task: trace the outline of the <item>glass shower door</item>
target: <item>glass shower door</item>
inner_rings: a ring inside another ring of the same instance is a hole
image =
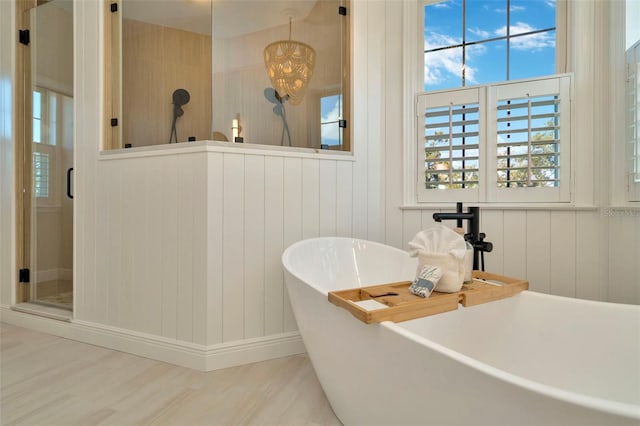
[[[30,67],[25,67],[25,74],[29,73],[30,100],[24,104],[30,105],[25,125],[30,127],[30,147],[25,147],[24,169],[29,178],[25,177],[25,182],[29,182],[25,207],[25,220],[29,225],[25,236],[30,260],[30,281],[29,302],[72,310],[73,304],[73,225],[72,174],[74,141],[73,136],[73,2],[66,0],[53,0],[48,2],[38,2],[38,6],[28,10],[30,24],[29,57]]]

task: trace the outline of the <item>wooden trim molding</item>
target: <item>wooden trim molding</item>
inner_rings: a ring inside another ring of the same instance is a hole
[[[73,340],[104,347],[201,371],[210,371],[302,353],[306,351],[299,332],[287,332],[266,336],[210,345],[201,345],[147,334],[91,322],[78,320],[62,321],[17,311],[5,306],[0,306],[0,321]]]
[[[30,124],[30,112],[32,108],[32,97],[29,89],[32,83],[31,78],[31,51],[30,46],[21,44],[16,40],[18,44],[16,50],[16,95],[14,101],[15,120],[16,186],[16,263],[18,269],[30,268],[31,202],[31,160],[31,148],[32,130]],[[36,0],[16,0],[16,21],[18,29],[30,29],[30,23],[29,10],[36,7]],[[20,303],[29,300],[29,286],[17,281],[16,295],[16,302]]]
[[[121,56],[120,52],[121,40],[121,2],[112,0],[104,0],[103,7],[104,72],[103,88],[104,92],[104,139],[102,149],[107,150],[118,149],[122,148],[121,137],[122,120],[121,101]],[[114,118],[118,120],[118,126],[112,126],[110,120]],[[118,11],[113,13],[110,6],[116,3]]]

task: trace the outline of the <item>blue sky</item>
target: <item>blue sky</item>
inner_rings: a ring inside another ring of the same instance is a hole
[[[513,38],[510,47],[510,80],[553,74],[555,70],[555,31]],[[462,0],[450,0],[431,4],[425,7],[425,50],[461,43],[463,38],[462,19]],[[506,52],[507,44],[504,39],[475,45],[467,47],[466,64],[467,86],[506,80],[507,58]],[[467,42],[493,38],[505,35],[507,24],[507,0],[467,0],[467,15],[465,29]],[[530,31],[555,27],[555,0],[510,0],[510,29],[511,35],[525,33]],[[425,90],[436,90],[461,86],[462,48],[455,48],[425,54]]]

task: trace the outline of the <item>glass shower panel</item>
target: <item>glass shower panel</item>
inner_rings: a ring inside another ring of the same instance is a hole
[[[73,159],[73,3],[68,0],[51,0],[29,10],[30,30],[30,57],[25,71],[29,76],[31,91],[30,102],[26,102],[31,119],[26,122],[31,126],[29,148],[25,150],[24,166],[25,174],[29,174],[29,202],[25,204],[25,219],[29,223],[24,240],[29,242],[30,264],[30,281],[29,302],[72,310],[73,304],[73,208],[71,183]]]
[[[324,149],[350,150],[348,108],[349,55],[349,3],[343,0],[330,0],[279,2],[219,0],[213,3],[213,134],[216,141],[235,141],[234,124],[238,123],[238,135],[244,143]]]

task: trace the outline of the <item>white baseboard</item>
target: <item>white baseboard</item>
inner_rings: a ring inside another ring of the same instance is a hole
[[[296,332],[292,332],[212,345],[200,345],[137,332],[79,320],[65,322],[16,311],[4,304],[0,308],[0,321],[45,333],[165,362],[201,371],[210,371],[302,353],[306,351],[300,335]]]

